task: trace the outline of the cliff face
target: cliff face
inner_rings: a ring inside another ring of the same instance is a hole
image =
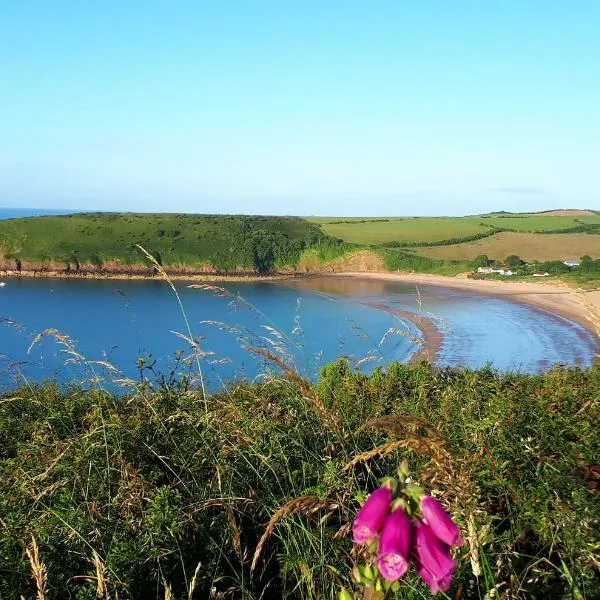
[[[142,263],[136,264],[128,264],[115,260],[107,261],[100,265],[88,263],[80,263],[76,261],[65,262],[49,261],[32,261],[15,258],[10,258],[0,255],[0,273],[11,276],[48,276],[94,278],[113,277],[154,277],[158,275],[158,269],[154,266]],[[241,267],[233,271],[221,272],[213,264],[201,263],[196,266],[178,265],[167,265],[162,267],[167,274],[180,277],[198,275],[216,275],[225,273],[242,276],[256,276],[259,272]]]

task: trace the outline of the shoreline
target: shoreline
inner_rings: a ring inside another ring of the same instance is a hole
[[[506,299],[525,304],[546,312],[563,317],[580,325],[593,334],[600,353],[600,291],[575,290],[566,285],[562,286],[555,283],[550,284],[533,282],[485,280],[425,274],[381,272],[349,272],[329,274],[336,277],[358,278],[437,287],[444,287],[468,292],[474,294]]]
[[[417,327],[423,336],[423,341],[420,347],[410,359],[409,364],[416,364],[425,361],[435,365],[444,340],[444,336],[431,318],[422,316],[412,312],[393,308],[386,305],[375,303],[365,302],[364,305],[384,311],[388,313],[405,319],[409,321]]]
[[[0,276],[12,279],[55,279],[78,280],[100,280],[165,281],[164,275],[156,274],[113,272],[98,272],[70,273],[62,271],[21,271],[1,270]],[[272,273],[263,275],[249,273],[227,274],[190,272],[192,273],[171,273],[167,272],[168,278],[174,281],[238,281],[251,282],[284,280],[310,276],[312,273]]]

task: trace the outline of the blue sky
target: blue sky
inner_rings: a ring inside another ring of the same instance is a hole
[[[0,206],[284,214],[362,215],[463,214],[493,210],[532,210],[559,207],[600,208],[600,5],[597,0],[466,0],[320,1],[244,0],[220,1],[104,0],[98,3],[69,0],[0,2]]]

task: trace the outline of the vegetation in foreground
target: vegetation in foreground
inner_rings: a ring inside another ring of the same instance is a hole
[[[121,398],[96,389],[60,389],[51,383],[6,394],[0,401],[0,599],[29,598],[243,598],[334,599],[341,585],[351,588],[349,573],[353,562],[361,559],[351,541],[351,524],[366,494],[377,487],[379,478],[394,472],[401,460],[409,459],[414,477],[440,500],[459,524],[467,544],[455,552],[459,567],[448,595],[453,598],[600,598],[599,554],[600,370],[560,369],[534,376],[395,364],[370,376],[353,373],[345,362],[327,365],[314,387],[288,373],[286,380],[274,376],[255,384],[231,384],[226,391],[206,397],[189,386],[189,379],[166,380],[157,392],[144,386]],[[394,598],[427,598],[429,592],[411,571]]]

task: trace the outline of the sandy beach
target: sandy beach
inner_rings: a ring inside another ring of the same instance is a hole
[[[462,290],[474,293],[500,297],[528,304],[551,313],[565,317],[579,324],[594,333],[600,342],[600,291],[576,290],[565,285],[557,285],[556,283],[512,281],[484,280],[423,274],[379,272],[350,272],[333,274],[337,277],[348,277],[389,281],[408,284],[444,287]]]

